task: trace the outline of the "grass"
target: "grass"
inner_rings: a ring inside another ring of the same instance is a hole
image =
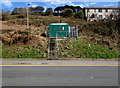
[[[2,46],[0,46],[0,58],[2,58]]]
[[[118,58],[118,51],[116,50],[111,50],[107,48],[97,44],[93,44],[82,40],[80,39],[78,40],[70,40],[60,41],[61,45],[59,46],[61,46],[60,55],[61,58],[102,58],[106,59],[104,58],[108,59],[113,58]]]
[[[67,39],[68,40],[63,41],[65,40],[61,40],[59,41],[60,47],[59,58],[91,58],[95,59],[102,58],[107,59],[114,58],[118,58],[118,51],[116,50],[109,50],[108,48],[101,46],[97,44],[93,44],[80,39],[79,40]],[[47,48],[38,46],[34,47],[26,45],[18,45],[8,46],[6,45],[2,47],[2,58],[24,58],[22,59],[27,58],[45,58],[46,60],[47,56]]]
[[[11,46],[3,46],[2,49],[2,58],[47,58],[46,49],[39,47],[33,47],[25,45],[23,46],[18,45],[20,46],[15,45],[13,46],[9,47]]]
[[[61,19],[62,22],[70,23],[69,24],[73,26],[74,25],[79,25],[77,24],[85,22],[85,20],[73,18],[66,18],[55,16],[42,16],[30,15],[29,18],[29,23],[30,25],[38,27],[43,26],[47,26],[51,23],[59,23]],[[7,21],[7,24],[11,25],[9,24],[13,25],[11,24],[25,25],[27,24],[26,18],[21,18],[23,19],[19,18],[15,18],[17,19],[12,19]]]

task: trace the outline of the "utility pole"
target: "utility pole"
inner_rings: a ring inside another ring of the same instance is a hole
[[[30,4],[28,2],[27,7],[27,29],[29,29],[29,6]]]
[[[60,12],[61,11],[58,11],[59,23],[61,23]]]

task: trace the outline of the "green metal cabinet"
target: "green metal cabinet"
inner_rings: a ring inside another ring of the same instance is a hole
[[[59,37],[63,38],[61,37],[69,37],[70,28],[68,24],[69,23],[51,23],[49,26],[49,30],[48,31],[49,37],[54,38]]]

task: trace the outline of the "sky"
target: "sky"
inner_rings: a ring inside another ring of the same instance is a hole
[[[101,2],[98,2],[93,0],[89,0],[89,3],[88,0],[81,1],[77,0],[39,0],[41,1],[35,0],[37,1],[33,0],[28,0],[32,2],[23,1],[25,2],[22,1],[24,0],[18,0],[17,2],[14,0],[5,0],[1,2],[2,10],[6,11],[10,10],[8,11],[13,11],[14,8],[19,8],[20,7],[24,8],[27,7],[27,4],[30,3],[30,7],[34,7],[41,6],[45,8],[45,9],[48,8],[53,8],[53,9],[59,6],[70,5],[75,6],[79,6],[83,8],[85,7],[94,6],[108,6],[117,7],[118,5],[118,1],[116,0],[113,1],[111,0],[108,1],[112,1],[110,2],[103,0],[104,1],[101,0]]]

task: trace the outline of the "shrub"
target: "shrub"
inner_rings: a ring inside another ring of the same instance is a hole
[[[8,10],[7,12],[3,12],[2,15],[2,20],[9,20],[10,18],[10,12]]]
[[[25,16],[23,15],[18,15],[17,18],[25,18]]]
[[[48,16],[53,14],[52,8],[47,8],[45,12],[45,16]]]
[[[84,17],[84,13],[82,11],[78,11],[74,16],[76,18],[78,18],[83,19]]]
[[[64,13],[63,11],[63,16],[66,17],[71,17],[75,14],[74,13],[72,9],[65,9]]]

